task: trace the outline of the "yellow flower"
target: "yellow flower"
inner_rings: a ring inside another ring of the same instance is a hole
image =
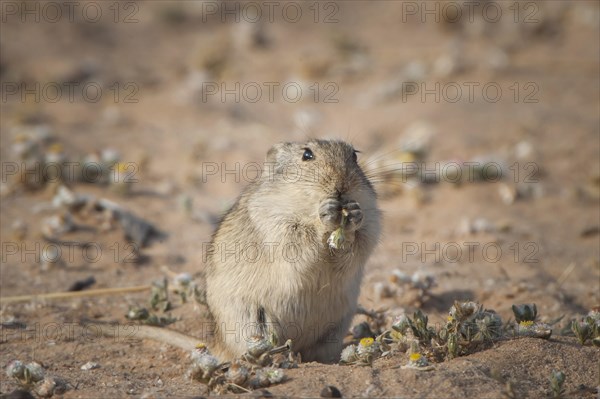
[[[117,172],[122,173],[127,171],[129,167],[130,166],[126,163],[118,163],[117,162],[116,167]]]
[[[53,143],[48,149],[49,152],[54,153],[58,153],[62,152],[63,148],[62,144],[58,143]]]
[[[421,360],[422,355],[419,353],[414,353],[410,355],[410,361],[413,362],[417,362],[420,358]]]
[[[200,342],[195,345],[195,348],[200,350],[202,349],[206,349],[207,347],[208,346],[204,343]]]
[[[529,321],[522,320],[519,324],[522,327],[527,328],[533,326],[534,322],[529,320]]]
[[[455,319],[450,315],[447,316],[447,321],[450,322],[451,322]]]
[[[372,338],[364,338],[360,340],[360,345],[364,347],[368,347],[374,344],[374,339]]]

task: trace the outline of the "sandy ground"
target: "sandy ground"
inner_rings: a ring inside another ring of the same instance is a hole
[[[153,2],[85,2],[70,9],[55,3],[3,2],[0,46],[2,87],[0,150],[2,169],[0,296],[5,297],[67,291],[75,282],[94,276],[93,289],[146,285],[165,276],[164,265],[175,273],[187,272],[199,279],[203,268],[203,245],[209,242],[215,218],[229,207],[248,180],[248,164],[262,161],[272,143],[313,137],[345,139],[353,143],[376,180],[378,166],[399,164],[406,155],[406,145],[422,139],[428,170],[452,179],[449,161],[468,171],[461,162],[492,163],[502,168],[502,178],[453,184],[442,181],[409,188],[397,179],[377,184],[384,221],[382,242],[368,262],[359,302],[366,309],[385,310],[386,318],[421,308],[435,326],[443,323],[454,300],[475,300],[510,320],[512,303],[536,303],[542,320],[549,321],[564,315],[549,341],[530,338],[498,342],[488,349],[438,364],[429,373],[400,369],[409,355],[376,360],[372,367],[308,364],[289,371],[287,382],[267,389],[274,395],[316,397],[326,385],[335,385],[345,397],[503,397],[548,397],[552,370],[564,371],[567,397],[598,397],[599,381],[598,347],[579,345],[573,336],[559,336],[564,325],[600,304],[600,96],[600,6],[594,1],[486,2],[473,9],[461,2],[293,2],[285,3]],[[156,342],[129,339],[127,332],[112,340],[82,331],[80,321],[85,318],[126,322],[124,316],[131,306],[148,306],[149,292],[55,300],[38,300],[1,305],[0,368],[15,359],[40,362],[48,372],[66,380],[70,387],[64,397],[163,397],[208,395],[205,385],[184,378],[189,361],[187,353]],[[102,184],[71,183],[74,192],[109,199],[151,223],[167,235],[134,253],[118,227],[103,229],[94,217],[75,220],[80,228],[60,236],[64,240],[95,243],[96,255],[63,244],[61,262],[44,266],[43,254],[49,243],[40,236],[46,219],[58,212],[42,207],[53,199],[58,183],[29,188],[14,173],[24,168],[15,148],[23,133],[44,127],[61,147],[46,148],[78,161],[88,154],[114,148],[136,178],[127,196]],[[205,307],[174,301],[172,329],[199,337],[206,319]],[[395,270],[434,277],[436,284],[426,297],[391,280]],[[7,394],[19,386],[2,372],[0,393]],[[90,360],[101,366],[87,372],[79,368]]]

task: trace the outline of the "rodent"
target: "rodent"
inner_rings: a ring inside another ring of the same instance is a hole
[[[210,351],[223,359],[231,359],[247,352],[246,340],[252,336],[276,337],[279,346],[291,338],[293,352],[300,352],[303,361],[335,362],[339,360],[343,340],[355,313],[365,263],[378,242],[380,234],[380,217],[375,189],[359,165],[356,150],[345,141],[325,140],[311,140],[303,143],[289,142],[276,144],[267,153],[265,167],[260,177],[249,183],[218,225],[206,254],[206,291],[207,303],[215,323],[215,341]],[[342,225],[344,240],[338,248],[328,243],[332,233]]]
[[[212,238],[206,263],[206,297],[216,328],[214,341],[208,343],[210,351],[225,362],[246,353],[246,339],[258,335],[266,336],[274,332],[280,346],[291,337],[293,351],[300,352],[303,361],[333,362],[339,360],[343,339],[355,313],[364,265],[378,241],[380,233],[380,213],[374,188],[357,163],[356,152],[350,144],[340,141],[312,140],[305,143],[281,143],[272,147],[267,154],[266,173],[248,185],[221,221]],[[129,331],[135,339],[150,339],[191,351],[207,337],[198,338],[164,328],[140,325]],[[343,242],[338,250],[331,248],[328,242],[331,233],[340,227],[342,210],[347,212]],[[115,338],[114,326],[110,323],[84,320],[84,325],[93,325],[107,337]],[[262,249],[259,257],[255,252],[251,257],[242,251]]]

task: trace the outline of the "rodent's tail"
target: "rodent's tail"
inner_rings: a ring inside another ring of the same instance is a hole
[[[137,331],[141,338],[150,339],[174,346],[175,346],[187,351],[193,351],[199,344],[203,344],[203,341],[194,337],[172,330],[164,328],[149,326],[142,326]]]
[[[94,334],[123,341],[131,340],[148,339],[167,344],[188,351],[192,351],[200,344],[204,344],[203,340],[172,330],[165,328],[151,326],[132,324],[123,325],[109,322],[82,320],[82,325],[84,325],[89,334],[90,328],[94,328]]]

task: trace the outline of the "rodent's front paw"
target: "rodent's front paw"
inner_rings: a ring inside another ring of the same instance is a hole
[[[354,231],[360,228],[362,224],[363,218],[363,213],[358,202],[352,200],[347,202],[343,205],[343,209],[347,212],[345,230],[349,230]]]
[[[329,198],[322,202],[319,208],[319,216],[321,221],[329,231],[334,230],[340,226],[341,222],[341,216],[342,204],[337,199],[333,198]]]

